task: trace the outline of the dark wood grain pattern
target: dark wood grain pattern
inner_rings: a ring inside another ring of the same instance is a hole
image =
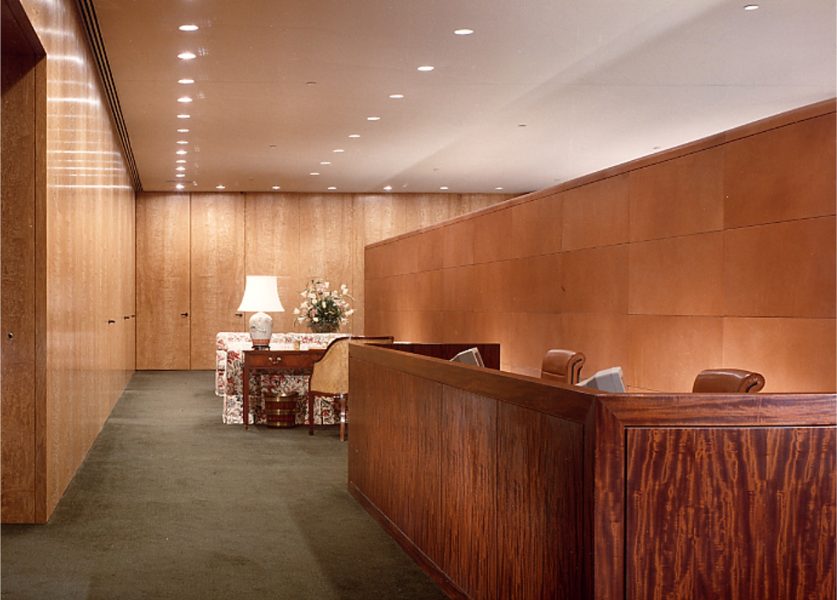
[[[496,598],[582,598],[586,588],[583,570],[583,469],[584,441],[583,426],[509,404],[499,403],[497,447],[502,456],[497,462],[497,564],[498,574]]]
[[[442,555],[438,565],[472,598],[495,598],[497,569],[496,490],[496,400],[445,386],[443,390],[443,402],[441,414],[441,436],[443,440],[441,474],[442,495],[440,520]]]
[[[835,528],[835,430],[831,428],[755,428],[747,429],[637,429],[629,431],[627,446],[628,523],[627,530],[627,588],[629,598],[714,598],[747,599],[783,598],[828,600],[834,598]]]

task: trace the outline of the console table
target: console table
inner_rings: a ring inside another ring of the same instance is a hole
[[[282,373],[292,375],[310,375],[313,368],[313,364],[323,356],[325,349],[318,348],[305,350],[247,350],[243,352],[243,410],[242,419],[246,430],[249,426],[249,411],[250,377],[251,373],[262,373],[267,372]]]

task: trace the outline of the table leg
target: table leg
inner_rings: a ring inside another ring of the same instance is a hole
[[[243,385],[242,404],[243,412],[242,416],[245,430],[247,430],[249,425],[249,383],[250,379],[249,374],[249,369],[246,364],[246,357],[243,369],[243,378],[242,387]]]
[[[307,396],[308,417],[309,431],[309,435],[314,435],[314,424],[313,411],[314,407],[313,400],[313,395],[309,389]]]

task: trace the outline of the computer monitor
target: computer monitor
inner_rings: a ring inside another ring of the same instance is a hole
[[[484,367],[484,363],[478,348],[474,347],[458,353],[454,357],[450,359],[452,361],[475,366]]]
[[[602,391],[616,393],[625,393],[625,388],[623,380],[621,367],[618,366],[598,371],[591,377],[579,382],[577,385]]]

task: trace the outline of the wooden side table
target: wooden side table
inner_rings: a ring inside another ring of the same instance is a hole
[[[293,375],[310,375],[313,369],[313,364],[323,356],[325,349],[310,349],[308,350],[254,350],[244,351],[242,381],[243,421],[245,430],[249,428],[249,411],[250,373],[278,372]]]

